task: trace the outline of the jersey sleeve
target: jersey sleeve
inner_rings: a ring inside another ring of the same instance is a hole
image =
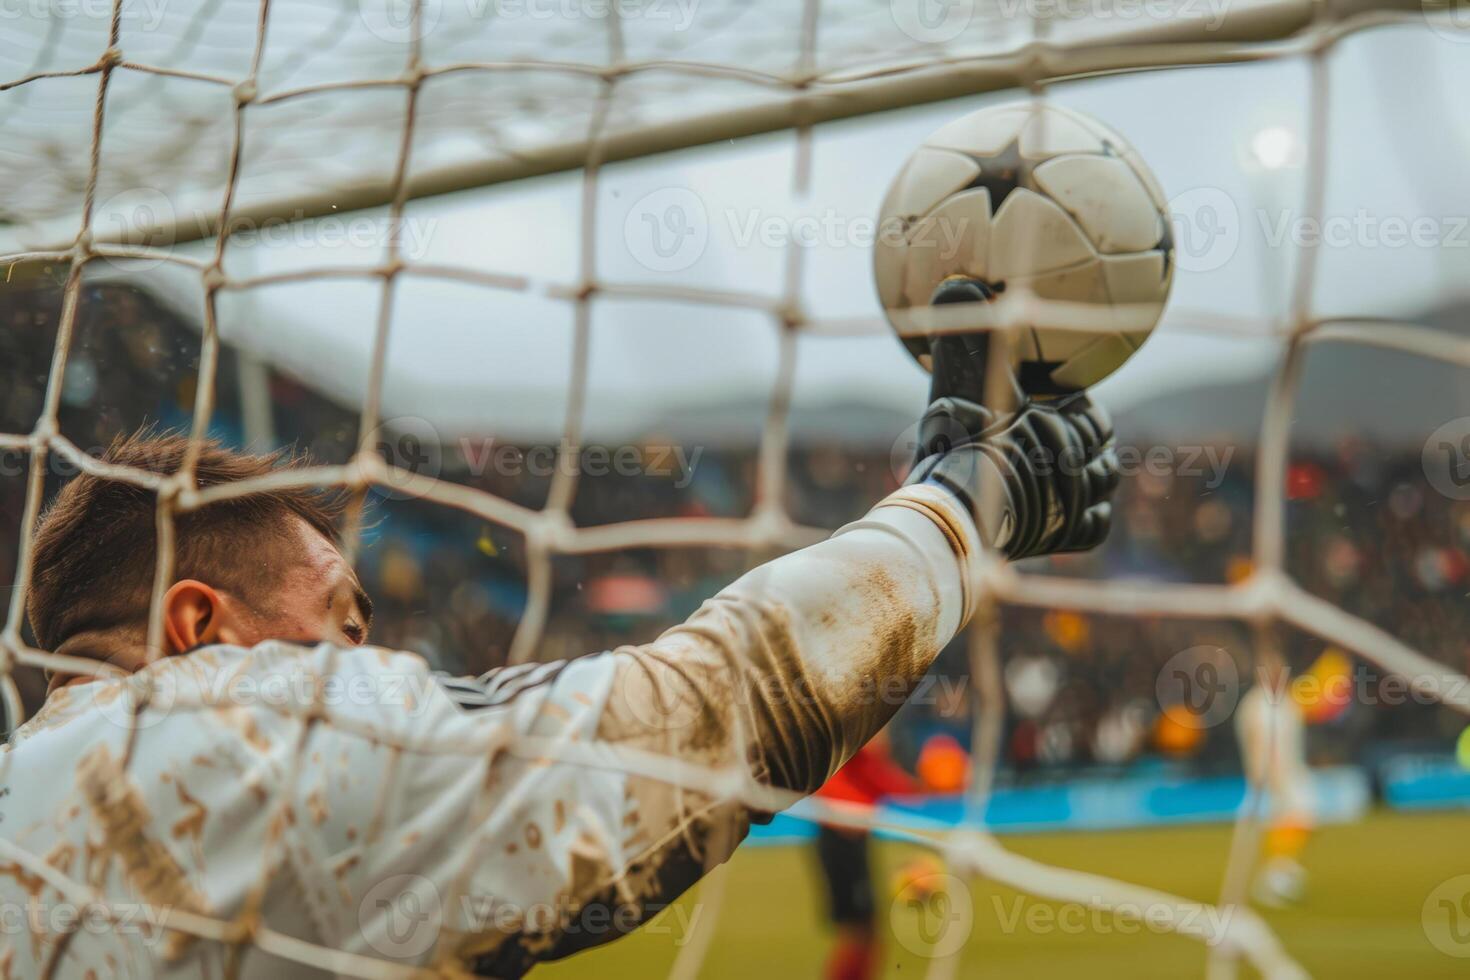
[[[419,711],[396,759],[375,759],[394,768],[392,799],[371,804],[393,846],[376,850],[344,835],[327,847],[362,859],[335,883],[356,909],[359,952],[384,956],[417,913],[438,924],[424,948],[398,943],[396,958],[420,964],[457,964],[484,976],[517,977],[531,966],[618,937],[654,916],[735,849],[753,820],[818,787],[890,718],[963,622],[969,608],[968,557],[979,546],[973,524],[953,500],[933,487],[905,488],[825,542],[762,565],[720,592],[687,621],[651,642],[565,662],[512,667],[478,679],[439,680]],[[665,921],[672,930],[684,923],[673,913]]]

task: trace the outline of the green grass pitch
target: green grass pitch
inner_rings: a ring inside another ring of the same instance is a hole
[[[1470,977],[1470,941],[1456,958],[1433,947],[1424,930],[1425,903],[1438,884],[1470,870],[1470,814],[1401,815],[1379,812],[1356,824],[1323,828],[1311,839],[1303,859],[1310,872],[1310,894],[1299,908],[1263,914],[1291,954],[1316,977]],[[1192,940],[1041,902],[986,882],[972,887],[972,918],[958,976],[1017,979],[1086,976],[1088,980],[1203,977],[1205,948]],[[743,848],[720,874],[729,875],[717,929],[700,975],[703,980],[770,980],[819,978],[829,935],[821,913],[814,855],[806,847]],[[1003,842],[1014,851],[1049,863],[1103,874],[1207,901],[1216,897],[1226,858],[1231,830],[1223,825],[1119,832],[1008,836]],[[708,912],[697,890],[632,937],[538,970],[540,980],[656,980],[666,975],[695,918]],[[929,964],[916,933],[918,911],[892,896],[890,873],[919,852],[903,845],[883,844],[876,853],[879,911],[885,937],[884,978],[922,978]]]

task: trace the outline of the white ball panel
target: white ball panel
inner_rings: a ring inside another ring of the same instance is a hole
[[[1116,130],[1097,119],[1072,110],[1062,109],[1074,118],[1078,120],[1097,136],[1101,142],[1105,143],[1115,151],[1119,151],[1130,148],[1129,142]]]
[[[1167,216],[1168,212],[1168,201],[1163,188],[1152,171],[1133,148],[1125,145],[1120,151],[1120,155],[1131,167],[1147,191],[1152,202],[1158,210]]]
[[[1169,280],[1165,273],[1164,255],[1161,251],[1154,250],[1134,254],[1102,256],[1102,261],[1110,295],[1114,302],[1129,302],[1162,301],[1168,290]]]
[[[1043,330],[1038,340],[1038,359],[1050,362],[1065,362],[1073,358],[1096,342],[1101,337],[1110,335],[1092,331],[1058,328]]]
[[[1135,351],[1142,346],[1144,342],[1148,340],[1154,330],[1151,324],[1148,328],[1137,330],[1120,332],[1118,335],[1131,345]]]
[[[1064,364],[1053,371],[1051,377],[1052,381],[1060,387],[1071,389],[1087,387],[1101,380],[1122,365],[1132,354],[1135,348],[1122,337],[1114,333],[1094,337],[1093,342],[1067,359]]]
[[[880,301],[885,311],[902,308],[902,294],[907,249],[903,246],[894,243],[892,239],[880,234],[874,244],[874,273]]]
[[[951,257],[943,255],[939,246],[920,246],[906,248],[900,308],[911,306],[926,306],[938,285],[948,273]]]
[[[1028,276],[1077,264],[1095,255],[1078,225],[1056,203],[1029,190],[1017,189],[1007,196],[996,214],[991,239],[991,276],[994,281],[1008,281],[1017,276]]]
[[[881,210],[884,215],[905,219],[916,218],[927,214],[947,196],[965,187],[980,174],[980,167],[968,157],[952,152],[927,148],[919,148],[892,185]]]
[[[1035,177],[1040,187],[1077,220],[1097,251],[1106,254],[1136,252],[1156,246],[1162,233],[1161,220],[1145,189],[1128,164],[1121,159],[1091,155],[1072,155],[1049,160],[1036,168]]]
[[[1100,319],[1109,315],[1109,298],[1101,260],[1094,259],[1085,263],[1028,277],[1018,277],[1012,284],[1030,289],[1038,298],[1076,303],[1099,305],[1098,314]],[[1035,325],[1039,328],[1055,328],[1043,310],[1039,312]],[[1049,347],[1049,337],[1044,335],[1042,340],[1044,352]]]
[[[984,110],[963,117],[943,126],[926,140],[926,146],[948,148],[981,156],[995,155],[1016,140],[1032,111],[1029,106],[1020,105],[991,110]]]
[[[927,250],[932,251],[938,264],[929,266],[942,271],[939,277],[960,274],[984,278],[989,276],[988,264],[993,223],[989,190],[977,188],[956,195],[946,200],[909,233],[908,242],[910,251]],[[928,302],[937,279],[923,298],[914,302]]]
[[[1032,114],[1027,120],[1020,138],[1020,153],[1026,158],[1039,160],[1066,153],[1103,153],[1104,141],[1086,122],[1072,114],[1056,107],[1048,106]]]
[[[1146,334],[1158,321],[1169,290],[1172,266],[1166,276],[1163,253],[1158,250],[1130,255],[1102,257],[1103,269],[1112,306],[1114,326],[1121,331],[1142,331]]]

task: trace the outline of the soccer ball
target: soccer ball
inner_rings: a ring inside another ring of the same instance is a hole
[[[971,308],[977,333],[992,321],[984,301],[1024,287],[1041,300],[1066,302],[1064,310],[1041,309],[1012,335],[1012,363],[1021,388],[1032,396],[1055,397],[1086,388],[1116,370],[1145,340],[1159,320],[1173,277],[1173,245],[1165,198],[1159,184],[1133,148],[1119,134],[1081,114],[1046,103],[1018,103],[983,109],[940,128],[913,154],[894,181],[883,203],[874,260],[878,291],[886,313],[907,348],[929,370],[930,340],[937,328],[966,332]],[[969,302],[971,307],[948,307],[944,321],[933,319],[936,296],[940,302]],[[1106,332],[1077,328],[1077,314],[1103,326]]]

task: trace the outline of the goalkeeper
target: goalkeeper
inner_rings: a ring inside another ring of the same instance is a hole
[[[506,667],[478,678],[442,679],[419,656],[367,647],[372,607],[333,541],[333,511],[319,494],[282,489],[220,500],[178,517],[175,575],[162,601],[164,657],[149,657],[144,641],[156,554],[154,494],[83,473],[62,490],[37,529],[28,615],[40,646],[117,667],[123,676],[54,675],[45,707],[11,737],[0,778],[0,901],[30,916],[31,929],[1,937],[0,963],[20,977],[409,976],[407,967],[502,978],[630,932],[730,855],[752,822],[819,786],[884,724],[973,610],[972,556],[986,546],[1012,559],[1090,548],[1105,537],[1117,473],[1107,418],[1083,398],[1000,414],[979,404],[976,364],[962,342],[936,377],[909,483],[827,541],[753,569],[655,641],[563,662]],[[134,436],[109,450],[108,462],[171,474],[186,455],[183,438]],[[204,487],[263,475],[285,462],[209,446],[198,459],[195,476]]]

